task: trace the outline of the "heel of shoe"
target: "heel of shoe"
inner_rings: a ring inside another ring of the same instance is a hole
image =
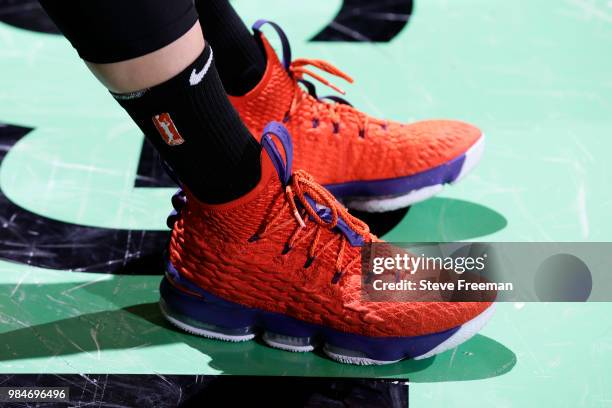
[[[196,296],[185,292],[173,285],[168,278],[164,277],[160,286],[160,299],[159,303],[162,314],[172,324],[182,330],[192,334],[214,339],[235,342],[239,342],[251,340],[255,337],[255,314],[250,312],[248,308],[243,308],[238,305],[227,305],[205,297]]]

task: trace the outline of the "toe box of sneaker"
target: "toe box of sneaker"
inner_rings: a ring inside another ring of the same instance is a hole
[[[419,336],[446,331],[460,326],[475,318],[489,308],[492,302],[457,302],[407,301],[405,296],[398,295],[396,300],[391,293],[384,301],[369,301],[362,291],[352,290],[345,290],[344,307],[347,311],[346,315],[353,314],[360,317],[352,319],[352,326],[349,330],[363,335],[381,337],[406,337]],[[347,284],[351,286],[361,286],[360,277],[353,276]]]
[[[367,142],[368,148],[364,153],[377,160],[362,160],[361,163],[372,163],[376,166],[361,166],[361,179],[380,179],[409,176],[423,172],[445,164],[467,152],[482,136],[482,132],[474,126],[460,121],[444,120],[431,120],[413,123],[408,125],[397,123],[391,123],[372,132]]]

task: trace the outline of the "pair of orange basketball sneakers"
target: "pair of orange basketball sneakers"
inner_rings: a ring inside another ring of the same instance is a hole
[[[175,207],[167,271],[161,285],[161,310],[171,323],[190,333],[227,341],[248,341],[259,335],[270,346],[294,352],[306,352],[320,346],[329,357],[340,362],[356,364],[387,364],[407,358],[422,359],[455,347],[476,333],[492,315],[492,304],[484,302],[373,302],[362,299],[361,248],[366,244],[379,241],[365,223],[352,216],[346,208],[372,212],[382,212],[402,208],[437,194],[445,184],[457,182],[478,163],[483,151],[484,138],[480,130],[465,123],[453,121],[431,121],[407,124],[373,118],[359,111],[339,97],[318,98],[313,84],[304,79],[309,76],[335,89],[326,79],[309,68],[313,67],[351,82],[350,77],[322,60],[297,59],[291,62],[289,43],[279,26],[271,23],[281,37],[284,55],[282,63],[259,29],[268,21],[259,20],[253,28],[266,53],[267,67],[262,81],[246,96],[229,98],[253,134],[261,135],[261,180],[253,190],[237,200],[219,205],[201,203],[187,190],[182,190],[172,199]]]

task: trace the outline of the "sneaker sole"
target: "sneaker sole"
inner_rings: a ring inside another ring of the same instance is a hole
[[[483,134],[465,153],[438,167],[410,176],[392,179],[353,182],[328,185],[324,186],[350,209],[369,212],[385,212],[400,209],[425,200],[441,192],[446,184],[453,184],[463,179],[480,161],[484,152],[485,138]]]
[[[494,304],[473,319],[460,326],[441,332],[421,336],[403,337],[372,337],[342,332],[331,328],[306,322],[281,314],[248,307],[225,300],[198,288],[198,297],[175,288],[165,276],[160,286],[160,309],[165,318],[176,327],[188,333],[208,338],[232,342],[240,342],[252,340],[259,336],[264,343],[274,348],[292,352],[309,352],[319,348],[330,358],[341,363],[360,365],[381,365],[390,364],[409,358],[418,360],[430,357],[455,347],[475,335],[486,323],[494,312]]]

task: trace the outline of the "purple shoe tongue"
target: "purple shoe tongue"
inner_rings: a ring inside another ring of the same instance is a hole
[[[288,185],[290,181],[292,173],[293,147],[291,137],[288,131],[284,125],[278,122],[271,122],[265,128],[261,140],[261,144],[270,158],[275,168],[279,178],[284,187]],[[345,235],[352,246],[362,246],[364,242],[363,238],[359,234],[352,230],[341,217],[334,228]],[[331,222],[332,218],[330,209],[320,206],[310,197],[306,195],[306,200],[308,204],[324,221]],[[284,157],[279,151],[272,137],[276,137],[280,143],[284,151]],[[297,203],[300,207],[302,203]]]
[[[255,22],[252,27],[257,39],[261,34],[261,27],[267,24],[272,26],[279,36],[281,42],[283,53],[282,63],[286,71],[289,72],[289,68],[291,63],[291,51],[290,44],[288,38],[285,33],[279,25],[273,22],[264,19],[260,19]]]
[[[276,170],[280,180],[283,186],[287,186],[290,180],[292,173],[293,147],[291,137],[285,126],[278,122],[270,122],[264,129],[261,140],[261,144],[268,154]],[[272,137],[276,137],[281,144],[284,151],[284,157],[279,151]]]

